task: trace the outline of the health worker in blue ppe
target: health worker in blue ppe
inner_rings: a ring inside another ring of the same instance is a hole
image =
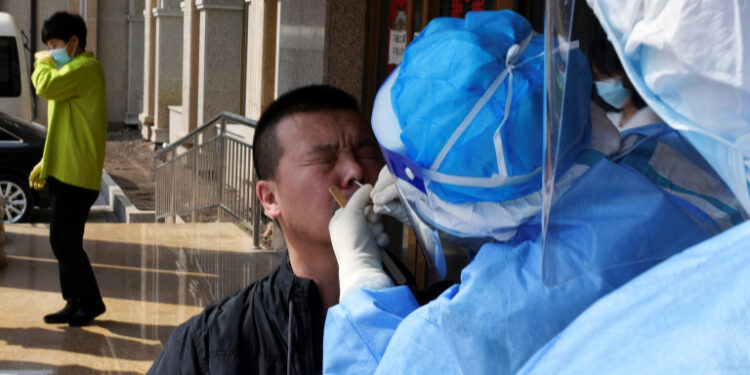
[[[619,374],[750,374],[750,222],[746,221],[668,259],[595,303],[529,360],[519,374],[577,374],[596,373]],[[631,80],[648,104],[673,127],[689,140],[722,177],[742,202],[747,202],[750,126],[749,96],[750,90],[750,40],[744,30],[750,22],[750,6],[742,3],[707,2],[691,0],[636,0],[624,5],[621,1],[589,0],[590,5],[610,38]]]
[[[567,72],[578,71],[576,78],[555,82],[562,89],[563,119],[574,132],[561,137],[556,192],[546,232],[546,245],[556,267],[543,272],[561,275],[551,284],[543,281],[541,226],[545,85],[545,39],[534,34],[526,19],[510,11],[468,13],[464,19],[434,19],[407,48],[402,63],[381,88],[376,99],[372,126],[388,164],[374,188],[365,184],[332,219],[328,226],[339,265],[341,302],[328,310],[324,335],[324,373],[370,374],[432,373],[511,374],[591,304],[660,261],[734,224],[721,209],[704,211],[671,189],[690,195],[691,175],[717,187],[712,196],[694,194],[705,204],[742,209],[712,171],[697,159],[686,158],[679,172],[653,167],[662,156],[679,157],[692,151],[684,142],[661,143],[663,133],[632,140],[632,144],[620,145],[620,135],[601,109],[590,105],[592,83],[587,60],[570,43],[555,49],[566,52]],[[440,243],[448,241],[465,246],[471,261],[462,271],[461,281],[421,307],[409,287],[393,285],[380,266],[379,238],[374,237],[368,196],[371,192],[375,212],[405,217],[418,235],[435,276],[445,275],[445,262]],[[681,177],[672,184],[655,184],[670,177]]]
[[[593,100],[607,111],[607,116],[621,132],[638,127],[663,122],[661,118],[645,103],[633,86],[620,63],[614,48],[608,40],[606,34],[599,24],[595,22],[575,22],[576,26],[585,26],[586,30],[581,30],[580,48],[584,51],[590,63],[595,87]],[[595,19],[590,9],[582,2],[582,6],[576,9],[576,18],[586,17]]]
[[[750,210],[750,135],[747,130],[750,120],[750,75],[747,70],[750,63],[748,34],[744,28],[748,19],[748,6],[744,2],[727,4],[719,2],[703,2],[695,0],[640,0],[623,3],[613,0],[587,1],[608,35],[632,84],[650,107],[670,126],[680,131],[724,180],[746,210]]]

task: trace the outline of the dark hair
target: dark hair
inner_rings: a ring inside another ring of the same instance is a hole
[[[575,6],[574,24],[572,40],[579,40],[579,47],[588,59],[592,69],[594,68],[602,75],[607,77],[618,76],[622,78],[623,86],[630,90],[630,98],[634,106],[639,109],[646,106],[645,102],[631,83],[625,71],[613,46],[609,41],[606,33],[599,22],[591,8],[582,0],[577,0]],[[594,101],[601,106],[608,110],[615,110],[596,94],[596,90],[592,90]]]
[[[357,100],[349,94],[337,88],[326,85],[312,85],[295,89],[280,96],[264,111],[259,120],[256,127],[253,144],[253,162],[256,173],[259,180],[266,180],[274,177],[283,151],[276,133],[276,126],[285,117],[299,113],[310,113],[314,112],[348,110],[359,111]]]
[[[57,12],[44,22],[41,32],[42,40],[45,45],[49,39],[59,39],[68,42],[73,35],[77,36],[81,50],[85,50],[86,45],[87,29],[84,20],[78,15],[65,12]]]

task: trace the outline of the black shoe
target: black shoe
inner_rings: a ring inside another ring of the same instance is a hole
[[[52,324],[67,323],[69,318],[79,309],[79,305],[77,300],[68,300],[66,306],[61,310],[55,313],[49,314],[44,317],[44,322],[48,324]]]
[[[81,307],[71,316],[67,319],[69,326],[76,327],[84,326],[88,325],[98,316],[102,314],[107,310],[104,304],[102,304],[95,308],[89,309]]]

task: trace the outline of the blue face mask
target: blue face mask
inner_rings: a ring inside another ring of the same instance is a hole
[[[623,86],[622,81],[618,76],[595,82],[596,89],[599,96],[608,104],[618,109],[622,109],[630,98],[630,91]]]
[[[50,54],[55,62],[57,69],[59,69],[73,59],[69,56],[66,49],[67,47],[67,43],[66,46],[56,49],[50,50]]]

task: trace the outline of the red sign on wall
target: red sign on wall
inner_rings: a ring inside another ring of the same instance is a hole
[[[477,11],[484,10],[485,0],[451,0],[451,17],[463,18],[469,11]]]

